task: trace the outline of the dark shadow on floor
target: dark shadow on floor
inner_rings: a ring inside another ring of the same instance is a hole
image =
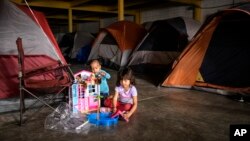
[[[165,80],[169,73],[170,73],[172,64],[164,65],[165,66],[159,65],[142,64],[140,65],[134,66],[130,66],[134,73],[137,78],[143,79],[152,84],[155,86],[160,86],[163,81]]]
[[[231,95],[225,96],[228,98],[232,100],[239,101],[237,102],[249,103],[250,105],[250,96],[246,96],[238,94],[233,94],[235,95]]]
[[[166,74],[159,74],[161,73],[157,74],[149,74],[135,73],[136,78],[145,80],[145,81],[150,83],[157,87],[161,85],[161,84],[164,80],[164,79],[166,76]]]

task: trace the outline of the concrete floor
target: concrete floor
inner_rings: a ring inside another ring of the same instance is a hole
[[[118,125],[111,129],[101,129],[91,130],[88,134],[70,133],[44,129],[44,121],[47,115],[51,113],[52,111],[46,108],[23,126],[21,127],[16,124],[16,119],[19,117],[17,112],[0,113],[0,141],[53,141],[97,141],[101,140],[116,141],[193,141],[229,141],[229,128],[230,124],[250,124],[250,103],[242,103],[224,96],[198,91],[182,89],[179,89],[156,87],[151,79],[142,75],[137,77],[137,87],[139,94],[138,98],[139,100],[138,110],[131,118],[129,124],[123,121],[119,121]],[[116,76],[116,72],[109,69],[105,69],[112,74],[112,78],[109,82],[112,92],[115,85]],[[71,67],[74,72],[80,70],[81,66],[75,65]]]

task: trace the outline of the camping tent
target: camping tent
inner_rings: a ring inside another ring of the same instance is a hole
[[[127,65],[128,58],[132,51],[146,34],[146,30],[141,26],[135,23],[127,21],[120,21],[112,24],[107,27],[101,31],[100,32],[97,37],[92,47],[91,52],[88,59],[89,61],[95,59],[101,59],[103,64],[103,65],[108,66],[112,67],[110,68],[118,69]]]
[[[60,60],[64,65],[66,62],[62,55],[55,39],[50,29],[45,17],[42,13],[35,11],[31,12],[27,7],[22,6],[18,6],[6,0],[0,2],[0,58],[0,99],[14,96],[18,95],[18,67],[17,54],[18,54],[16,42],[17,38],[21,37],[23,41],[23,46],[25,55],[26,55],[25,59],[26,69],[29,69],[40,66]]]
[[[71,59],[73,59],[77,58],[78,61],[85,62],[87,61],[91,48],[91,46],[95,38],[94,37],[91,33],[78,31],[78,33],[77,31],[74,38],[74,42],[73,47],[69,56],[70,56]]]
[[[182,17],[177,17],[171,19],[155,21],[150,23],[145,24],[149,31],[147,35],[143,39],[141,42],[133,52],[130,58],[128,65],[135,71],[141,72],[146,70],[151,72],[154,71],[159,71],[158,69],[164,69],[166,71],[171,68],[171,65],[176,58],[178,57],[181,52],[186,46],[188,42],[188,37],[186,25],[196,25],[198,26],[193,26],[192,30],[197,31],[199,27],[196,21],[190,19],[187,23]],[[192,35],[196,33],[192,33],[191,37]]]
[[[174,17],[176,18],[166,19],[167,22],[168,21],[170,21],[165,23],[170,24],[172,24],[172,26],[178,26],[180,29],[182,25],[181,25],[183,21],[181,21],[181,19],[184,20],[186,31],[188,36],[188,40],[190,41],[196,33],[200,27],[201,25],[201,23],[200,22],[195,20],[191,18],[183,17]],[[149,21],[151,22],[146,22],[142,24],[148,32],[149,31],[151,30],[149,29],[152,29],[153,22],[154,23],[157,21]],[[160,21],[166,21],[165,20],[157,20]],[[178,25],[173,25],[173,24],[177,24]]]
[[[250,42],[248,34],[250,33],[250,4],[221,11],[209,17],[200,29],[192,41],[182,53],[175,63],[171,73],[162,84],[162,86],[186,87],[190,88],[195,87],[224,93],[225,92],[250,93]]]
[[[59,46],[62,53],[64,57],[68,59],[69,57],[70,59],[70,55],[74,45],[74,41],[76,32],[68,32],[70,33],[65,33],[62,37],[62,38],[59,43]]]

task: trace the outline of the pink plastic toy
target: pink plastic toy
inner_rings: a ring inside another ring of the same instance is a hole
[[[74,75],[75,79],[75,83],[71,86],[71,88],[69,92],[69,102],[72,108],[73,113],[77,113],[79,111],[83,113],[86,112],[97,110],[99,105],[98,99],[97,97],[100,93],[100,88],[99,84],[95,84],[95,83],[92,72],[86,71],[85,70],[80,72],[79,72]]]

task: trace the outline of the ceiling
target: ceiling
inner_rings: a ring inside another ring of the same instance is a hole
[[[118,0],[25,0],[11,0],[12,1],[19,4],[24,5],[28,4],[31,8],[42,12],[47,16],[45,17],[50,20],[48,21],[59,20],[67,22],[69,17],[68,12],[69,14],[69,9],[72,10],[72,18],[75,22],[94,21],[98,21],[102,18],[117,17],[118,5]],[[188,5],[186,4],[193,5],[197,5],[197,1],[198,2],[202,0],[124,0],[124,10],[125,8],[124,15],[135,15],[141,10],[158,8],[165,6]]]

